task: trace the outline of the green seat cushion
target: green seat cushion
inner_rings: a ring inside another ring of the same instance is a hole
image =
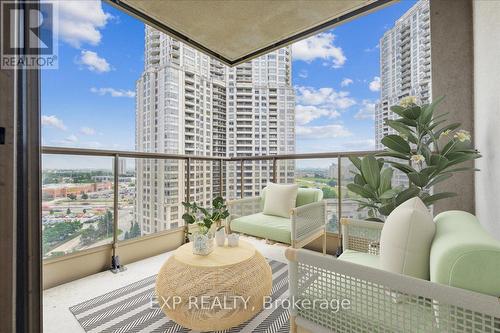
[[[342,260],[353,263],[374,268],[379,268],[379,256],[367,253],[360,252],[352,250],[345,250],[338,258],[338,260]]]
[[[430,281],[470,290],[494,296],[500,297],[500,242],[491,237],[482,227],[476,217],[466,212],[460,211],[447,211],[435,216],[436,232],[432,245],[430,255]]]
[[[302,206],[308,204],[317,202],[321,201],[323,197],[323,193],[322,190],[314,188],[299,188],[298,190],[296,202],[296,207]]]
[[[295,206],[297,207],[312,203],[321,201],[323,198],[323,193],[321,189],[311,188],[299,188],[297,194],[296,202]],[[266,191],[267,187],[266,187],[262,189],[261,194],[262,201],[264,202],[266,197]]]
[[[230,229],[233,231],[246,234],[262,238],[270,239],[276,241],[288,244],[291,244],[291,223],[290,219],[276,216],[266,215],[262,213],[258,213],[256,214],[250,215],[237,218],[231,221]]]

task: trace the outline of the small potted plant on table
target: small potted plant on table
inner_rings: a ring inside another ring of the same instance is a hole
[[[193,253],[199,255],[208,255],[213,251],[214,227],[217,227],[218,233],[221,229],[224,233],[224,226],[222,226],[222,221],[229,216],[229,214],[223,198],[219,196],[212,201],[212,206],[209,210],[194,203],[184,202],[182,203],[186,210],[182,217],[185,222],[189,225],[196,225],[197,228],[190,235],[190,240],[193,244]],[[225,240],[225,235],[223,232],[223,243]]]

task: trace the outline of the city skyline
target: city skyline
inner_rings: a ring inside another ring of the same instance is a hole
[[[385,149],[381,142],[383,137],[390,134],[398,133],[384,122],[390,120],[400,117],[389,111],[390,106],[398,103],[403,97],[414,96],[422,103],[430,103],[432,86],[431,76],[430,17],[429,13],[430,9],[428,0],[420,0],[398,20],[393,28],[387,31],[381,39],[379,46],[381,53],[380,78],[381,98],[375,109],[375,146],[377,150]]]
[[[42,111],[43,145],[52,146],[66,146],[126,150],[134,150],[134,86],[144,64],[144,46],[139,43],[144,39],[143,24],[106,4],[95,1],[85,2],[93,16],[82,20],[81,24],[88,26],[95,32],[92,36],[73,36],[61,29],[60,69],[56,71],[43,71]],[[374,128],[373,121],[374,107],[380,90],[378,41],[383,34],[415,1],[404,1],[295,44],[292,48],[292,82],[297,96],[296,119],[297,145],[296,152],[309,152],[371,149],[374,145]],[[83,160],[78,164],[74,158],[52,157],[43,159],[45,167],[110,167],[110,161],[102,162]],[[118,35],[112,25],[125,25],[130,33]],[[76,10],[75,8],[61,8],[62,19]],[[346,43],[353,38],[358,39],[360,43]],[[307,162],[300,165],[307,167]]]

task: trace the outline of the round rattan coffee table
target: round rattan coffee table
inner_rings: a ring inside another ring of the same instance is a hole
[[[189,242],[178,248],[170,258],[162,266],[156,280],[156,292],[159,304],[166,315],[178,324],[190,329],[202,331],[227,329],[238,325],[250,319],[262,309],[265,297],[270,295],[272,286],[272,276],[271,269],[265,258],[250,244],[240,240],[238,247],[215,247],[213,252],[205,257],[192,254],[192,246]]]

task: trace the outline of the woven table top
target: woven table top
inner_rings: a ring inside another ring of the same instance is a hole
[[[213,268],[236,265],[249,259],[255,255],[256,249],[249,243],[239,240],[239,246],[233,247],[223,246],[225,247],[214,246],[214,251],[208,255],[204,256],[196,255],[192,253],[192,243],[187,243],[178,248],[174,253],[174,259],[189,266]]]

